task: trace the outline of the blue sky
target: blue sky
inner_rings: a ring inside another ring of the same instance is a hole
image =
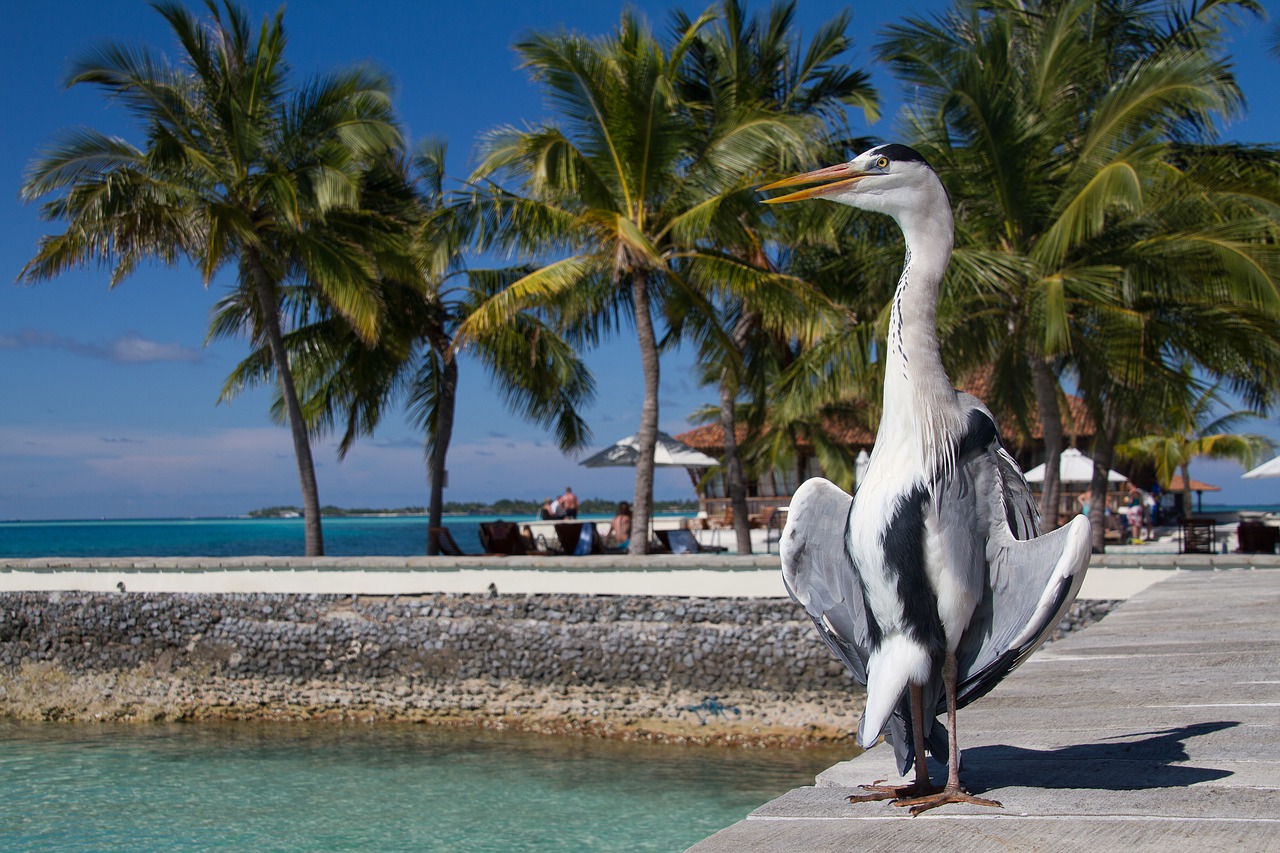
[[[79,270],[38,286],[0,285],[0,519],[237,515],[262,506],[299,503],[296,470],[288,432],[268,421],[268,392],[255,391],[218,405],[221,383],[245,352],[243,342],[204,343],[210,310],[227,285],[217,280],[206,290],[192,269],[145,268],[111,291],[104,269]],[[391,72],[397,87],[397,109],[412,140],[440,136],[450,143],[451,171],[464,173],[477,135],[499,124],[537,122],[546,112],[509,46],[529,31],[568,28],[595,35],[612,30],[625,3],[614,0],[477,0],[471,3],[297,0],[286,11],[290,61],[299,74],[368,61]],[[56,229],[18,200],[23,168],[59,128],[82,125],[133,136],[124,114],[88,87],[62,88],[67,62],[103,38],[139,41],[169,50],[172,43],[161,18],[140,0],[43,0],[7,7],[0,43],[4,128],[0,133],[0,264],[12,282],[43,234]],[[584,497],[631,498],[631,469],[585,469],[559,452],[541,432],[506,413],[478,364],[464,361],[458,425],[451,454],[449,499],[540,498],[572,485]],[[316,446],[321,501],[344,506],[398,506],[427,502],[421,443],[413,428],[396,418],[339,462],[328,440]],[[639,420],[641,376],[629,332],[589,355],[600,393],[587,415],[599,448],[633,431]],[[1280,118],[1272,105],[1280,64],[1265,55],[1267,26],[1255,22],[1239,33],[1232,47],[1251,113],[1224,130],[1227,139],[1260,142],[1280,141]],[[716,396],[693,381],[688,353],[664,358],[660,426],[672,434],[688,428],[687,414]],[[943,9],[938,0],[890,4],[853,3],[854,64],[869,66],[877,32],[894,15]],[[1280,502],[1280,480],[1241,481],[1238,465],[1197,462],[1192,475],[1224,487],[1214,503]],[[871,67],[888,109],[867,132],[890,140],[900,93],[886,71]],[[809,34],[848,4],[800,0],[801,25]],[[659,469],[655,493],[662,499],[694,496],[686,473]],[[702,9],[695,3],[635,2],[656,27],[665,27],[669,8]],[[278,2],[247,2],[255,20],[279,6]],[[1256,428],[1280,439],[1275,417]]]

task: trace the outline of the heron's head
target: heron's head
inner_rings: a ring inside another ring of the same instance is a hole
[[[821,198],[864,209],[896,216],[913,209],[923,210],[936,203],[940,192],[944,205],[947,197],[938,177],[919,152],[900,144],[886,144],[870,149],[848,162],[789,177],[763,186],[762,191],[809,184],[807,188],[764,200],[770,204]]]

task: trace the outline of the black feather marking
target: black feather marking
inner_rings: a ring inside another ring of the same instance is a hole
[[[928,166],[926,159],[917,151],[907,146],[896,143],[891,143],[876,148],[874,153],[878,155],[884,155],[897,162],[919,162]]]
[[[925,504],[929,497],[924,487],[918,486],[899,502],[885,531],[882,544],[886,564],[896,578],[898,594],[902,602],[908,632],[935,657],[943,653],[945,646],[945,635],[938,612],[936,597],[929,583],[925,566],[924,549],[924,526]]]
[[[957,448],[956,458],[958,464],[962,464],[974,455],[987,452],[993,444],[999,444],[998,432],[994,421],[985,413],[978,409],[974,409],[969,412],[968,423]]]

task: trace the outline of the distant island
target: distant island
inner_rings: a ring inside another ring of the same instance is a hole
[[[522,516],[536,516],[542,505],[540,501],[503,499],[492,503],[468,502],[445,502],[443,509],[445,514],[453,515]],[[321,508],[322,517],[362,517],[426,515],[426,508],[421,506],[394,508],[348,508],[326,505]],[[252,510],[247,514],[251,518],[294,518],[303,516],[301,508],[296,506],[274,506]],[[653,512],[697,512],[699,507],[695,499],[683,500],[654,500]],[[601,514],[612,515],[617,509],[617,501],[592,498],[580,500],[580,512],[584,514]]]

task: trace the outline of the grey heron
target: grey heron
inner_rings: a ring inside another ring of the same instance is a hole
[[[915,814],[948,803],[1001,804],[967,793],[960,785],[955,710],[984,695],[1038,646],[1057,624],[1082,583],[1091,550],[1088,519],[1079,515],[1061,529],[1040,536],[1038,512],[1020,468],[1002,446],[992,413],[975,397],[954,389],[942,365],[936,327],[937,298],[954,242],[950,201],[941,180],[918,152],[900,144],[875,147],[846,163],[782,179],[761,189],[813,185],[766,201],[772,203],[825,199],[892,216],[904,233],[907,258],[891,304],[886,352],[883,412],[869,465],[855,498],[821,477],[805,482],[793,496],[781,546],[783,575],[790,594],[805,608],[824,640],[868,691],[857,740],[867,749],[886,729],[903,776],[915,765],[915,781],[904,785],[869,784],[850,801],[891,799]],[[930,784],[925,749],[949,767],[944,787]],[[945,733],[936,717],[946,712]]]

